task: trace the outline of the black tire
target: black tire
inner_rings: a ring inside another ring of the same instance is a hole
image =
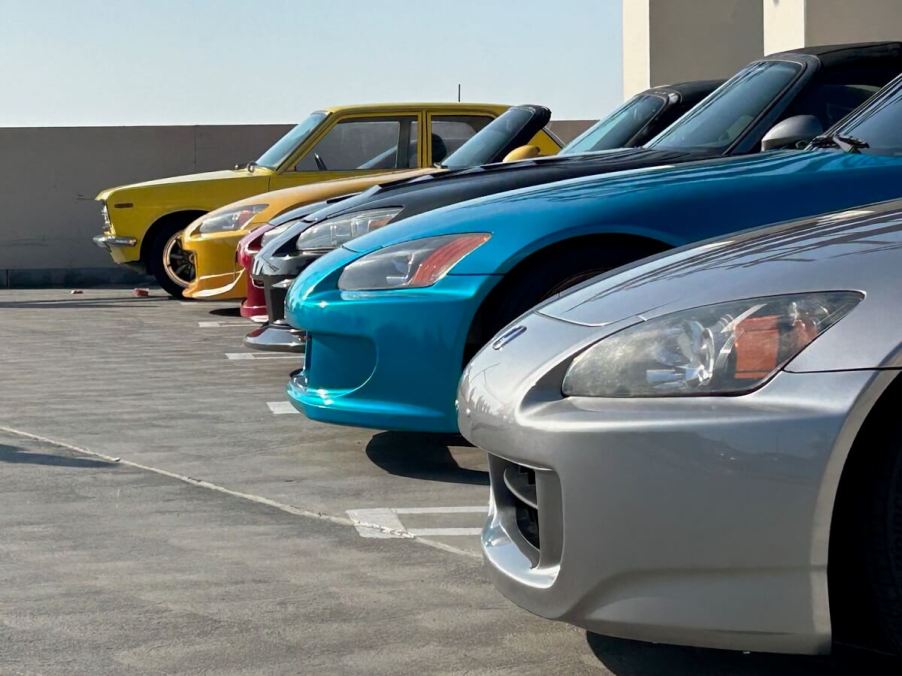
[[[837,618],[846,627],[864,622],[871,627],[880,643],[873,647],[888,650],[902,657],[902,421],[890,411],[855,444],[858,450],[854,481],[844,486],[841,495],[851,503],[845,511],[839,543],[845,551],[831,550],[831,567],[834,554],[845,559],[834,571],[842,577],[831,580],[831,592],[855,593],[858,597],[855,609],[867,616]],[[870,637],[861,637],[866,644]]]
[[[629,244],[593,242],[581,245],[565,245],[544,253],[513,270],[499,285],[480,310],[479,318],[470,334],[464,358],[464,364],[502,328],[531,308],[552,296],[594,276],[630,262],[649,256],[666,248],[663,244],[657,249],[646,243]]]
[[[178,299],[183,298],[183,294],[186,287],[174,280],[167,271],[164,259],[164,251],[173,236],[177,235],[187,226],[188,222],[172,221],[156,227],[146,253],[146,263],[149,273],[153,275],[159,285],[171,296]],[[184,275],[188,280],[193,279],[193,265],[190,276]]]

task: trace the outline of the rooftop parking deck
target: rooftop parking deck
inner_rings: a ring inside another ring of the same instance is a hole
[[[158,290],[141,299],[124,290],[88,290],[77,296],[58,290],[0,292],[0,621],[0,672],[56,673],[432,673],[797,674],[894,673],[894,665],[872,656],[844,654],[832,659],[746,655],[650,645],[601,637],[532,616],[505,601],[482,576],[477,533],[484,517],[488,483],[483,454],[458,439],[398,434],[320,425],[293,411],[282,396],[287,374],[298,366],[298,357],[246,351],[240,340],[253,325],[237,316],[237,306],[172,301]]]

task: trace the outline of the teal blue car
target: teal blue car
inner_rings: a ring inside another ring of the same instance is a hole
[[[286,316],[290,324],[308,332],[304,367],[292,374],[286,391],[291,401],[312,420],[390,430],[456,432],[455,390],[464,366],[479,348],[493,340],[501,350],[506,338],[496,333],[531,307],[581,281],[664,250],[753,227],[902,197],[902,78],[897,78],[863,107],[814,140],[806,150],[772,152],[581,178],[499,194],[420,214],[360,237],[314,262],[294,282],[287,297]],[[600,315],[591,321],[603,326],[607,319]]]

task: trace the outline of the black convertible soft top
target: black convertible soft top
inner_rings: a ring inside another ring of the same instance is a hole
[[[764,58],[773,58],[788,57],[792,55],[807,55],[816,57],[826,67],[833,67],[840,66],[847,62],[857,62],[870,57],[882,60],[895,57],[902,66],[902,41],[885,41],[881,42],[853,43],[804,47],[768,55]]]
[[[648,92],[676,93],[684,100],[700,100],[723,83],[726,80],[719,79],[715,80],[706,80],[682,82],[671,84],[656,86],[649,89]]]

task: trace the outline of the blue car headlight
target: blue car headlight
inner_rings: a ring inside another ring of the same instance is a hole
[[[842,291],[765,297],[722,303],[680,311],[637,324],[603,339],[579,355],[570,366],[564,377],[562,391],[565,396],[616,397],[657,397],[740,394],[756,389],[821,334],[847,314],[862,300],[862,294]]]
[[[364,256],[346,266],[338,281],[339,289],[346,291],[428,287],[436,283],[455,265],[467,255],[489,239],[490,235],[486,233],[465,233],[432,237],[408,241],[381,249]]]

